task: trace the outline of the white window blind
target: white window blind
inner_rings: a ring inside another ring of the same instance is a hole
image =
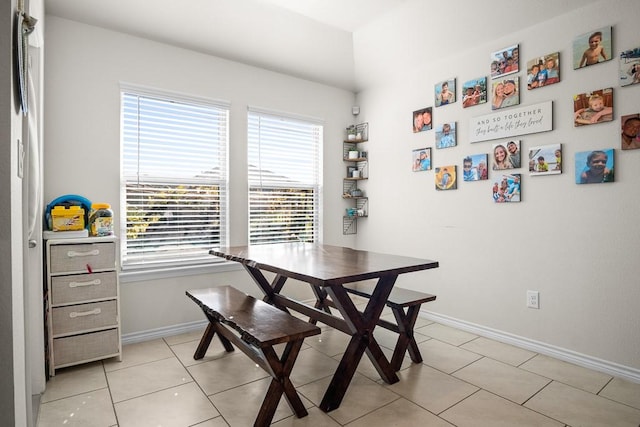
[[[155,268],[197,263],[204,260],[211,261],[208,251],[212,247],[226,245],[227,227],[227,184],[228,106],[187,98],[122,89],[122,213],[122,268]]]
[[[321,148],[323,127],[317,123],[250,110],[248,114],[248,170],[249,192],[249,244],[266,244],[297,240],[313,242],[318,240],[320,226],[319,211],[322,179],[321,175],[322,165]]]

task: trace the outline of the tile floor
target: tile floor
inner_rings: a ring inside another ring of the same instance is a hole
[[[344,334],[325,327],[322,334],[306,340],[292,374],[292,380],[309,411],[309,416],[297,420],[283,398],[274,418],[274,426],[343,426],[356,427],[397,426],[474,426],[559,426],[640,427],[640,385],[419,318],[416,333],[424,363],[414,365],[407,357],[399,374],[400,381],[392,385],[384,384],[365,355],[341,407],[327,414],[316,408],[348,341]],[[57,426],[185,426],[212,427],[252,425],[269,382],[268,376],[240,351],[226,354],[216,338],[204,359],[195,362],[192,357],[201,335],[200,331],[124,346],[122,362],[108,360],[59,370],[49,382],[42,397],[38,422],[38,427]],[[393,348],[396,335],[378,328],[376,335],[381,346]]]

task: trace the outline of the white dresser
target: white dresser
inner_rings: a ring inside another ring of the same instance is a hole
[[[56,369],[87,362],[113,357],[121,358],[121,338],[118,273],[116,267],[117,254],[116,239],[112,237],[96,237],[98,238],[52,239],[46,241],[46,286],[45,291],[46,311],[45,316],[48,336],[47,357],[49,375],[54,376]]]

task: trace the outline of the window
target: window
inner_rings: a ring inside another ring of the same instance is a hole
[[[248,116],[248,171],[249,193],[249,244],[266,244],[297,240],[312,242],[318,241],[320,228],[319,211],[321,197],[322,167],[321,146],[323,127],[316,122],[271,114],[250,109]]]
[[[227,245],[227,185],[228,105],[200,99],[164,94],[137,88],[123,87],[121,92],[122,154],[121,212],[122,236],[122,269],[153,269],[195,264],[205,261],[212,262],[208,252],[211,247]]]

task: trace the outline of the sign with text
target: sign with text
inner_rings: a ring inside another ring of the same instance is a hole
[[[470,142],[477,142],[505,138],[522,135],[543,132],[552,130],[552,101],[547,101],[542,103],[513,109],[511,108],[506,111],[499,111],[486,115],[473,118],[470,121]]]

